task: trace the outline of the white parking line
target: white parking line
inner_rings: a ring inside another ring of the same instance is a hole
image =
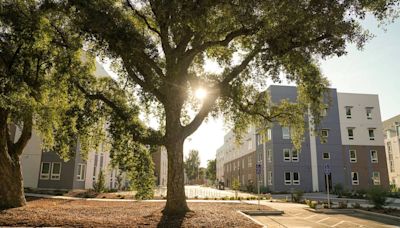
[[[324,218],[320,220],[316,221],[316,223],[320,223],[321,222],[329,219],[331,217],[327,217],[325,218]]]
[[[332,227],[336,227],[336,226],[341,224],[345,222],[344,220],[341,221],[331,226]]]

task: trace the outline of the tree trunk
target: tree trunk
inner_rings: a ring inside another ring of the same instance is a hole
[[[169,141],[166,146],[168,155],[168,171],[167,194],[167,201],[163,213],[167,215],[175,215],[184,214],[190,210],[187,205],[184,187],[184,173],[183,150],[183,145],[184,139],[178,138],[174,141]]]
[[[5,151],[1,151],[2,155],[1,154],[0,171],[1,175],[0,176],[0,209],[19,207],[24,206],[26,203],[23,187],[23,181],[22,177],[20,164],[18,158],[16,160],[8,158],[3,157]]]
[[[23,182],[20,164],[19,161],[19,156],[16,152],[11,144],[12,142],[9,135],[8,131],[7,120],[7,114],[4,110],[0,109],[0,209],[12,208],[17,207],[23,206],[26,204],[23,187]]]

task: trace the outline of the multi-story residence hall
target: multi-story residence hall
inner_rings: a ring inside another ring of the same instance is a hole
[[[377,184],[387,188],[389,184],[383,134],[378,95],[339,93],[334,89],[330,89],[330,107],[323,112],[323,119],[317,128],[318,134],[311,130],[313,128],[310,114],[304,117],[309,130],[304,134],[304,141],[300,150],[295,150],[291,140],[290,128],[281,126],[275,123],[261,135],[255,130],[253,139],[255,146],[255,154],[249,151],[245,154],[238,156],[234,154],[239,150],[232,149],[232,143],[229,139],[233,133],[226,134],[224,144],[217,152],[217,177],[229,183],[232,176],[240,176],[241,184],[246,184],[249,179],[256,180],[255,172],[255,163],[261,164],[260,185],[265,187],[274,192],[290,191],[297,189],[309,192],[326,190],[325,166],[329,168],[328,180],[330,188],[339,183],[349,190],[366,189]],[[271,86],[267,89],[274,104],[284,99],[294,102],[297,100],[297,88],[292,86]],[[249,174],[238,173],[237,166],[243,161],[234,162],[245,155],[254,157],[249,166],[244,166]]]
[[[390,184],[395,184],[398,189],[400,186],[400,115],[398,115],[383,122],[385,138],[386,153],[388,165],[389,176]]]
[[[256,159],[255,128],[250,128],[248,132],[243,135],[242,141],[237,142],[235,134],[231,131],[224,137],[224,144],[217,150],[216,159],[216,164],[217,168],[216,173],[217,179],[220,181],[224,181],[225,186],[230,187],[233,179],[237,179],[240,181],[242,188],[246,187],[248,185],[255,185],[257,180],[256,179]]]

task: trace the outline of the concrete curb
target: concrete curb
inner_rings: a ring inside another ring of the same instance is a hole
[[[372,215],[376,216],[385,217],[387,218],[396,220],[400,222],[400,217],[390,215],[379,213],[368,211],[357,209],[353,209],[357,212],[368,215]]]
[[[263,227],[263,228],[267,228],[267,226],[260,222],[250,216],[246,214],[241,211],[238,210],[237,213],[242,214],[240,215],[244,216],[252,221],[257,224]]]
[[[242,210],[241,212],[250,216],[262,216],[277,215],[281,215],[285,212],[282,211],[276,210],[271,211],[259,210]]]
[[[350,214],[355,213],[355,210],[353,209],[318,209],[306,208],[302,208],[305,210],[316,213],[331,214]]]

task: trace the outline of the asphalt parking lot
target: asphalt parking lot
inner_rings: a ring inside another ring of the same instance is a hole
[[[284,215],[272,216],[253,216],[254,219],[260,222],[269,228],[286,227],[308,227],[317,228],[336,227],[341,228],[366,227],[377,228],[400,227],[400,220],[396,220],[380,216],[367,215],[362,213],[338,214],[327,214],[317,213],[305,210],[307,206],[299,204],[285,203],[275,203],[263,202],[263,204],[276,209],[284,211]]]

